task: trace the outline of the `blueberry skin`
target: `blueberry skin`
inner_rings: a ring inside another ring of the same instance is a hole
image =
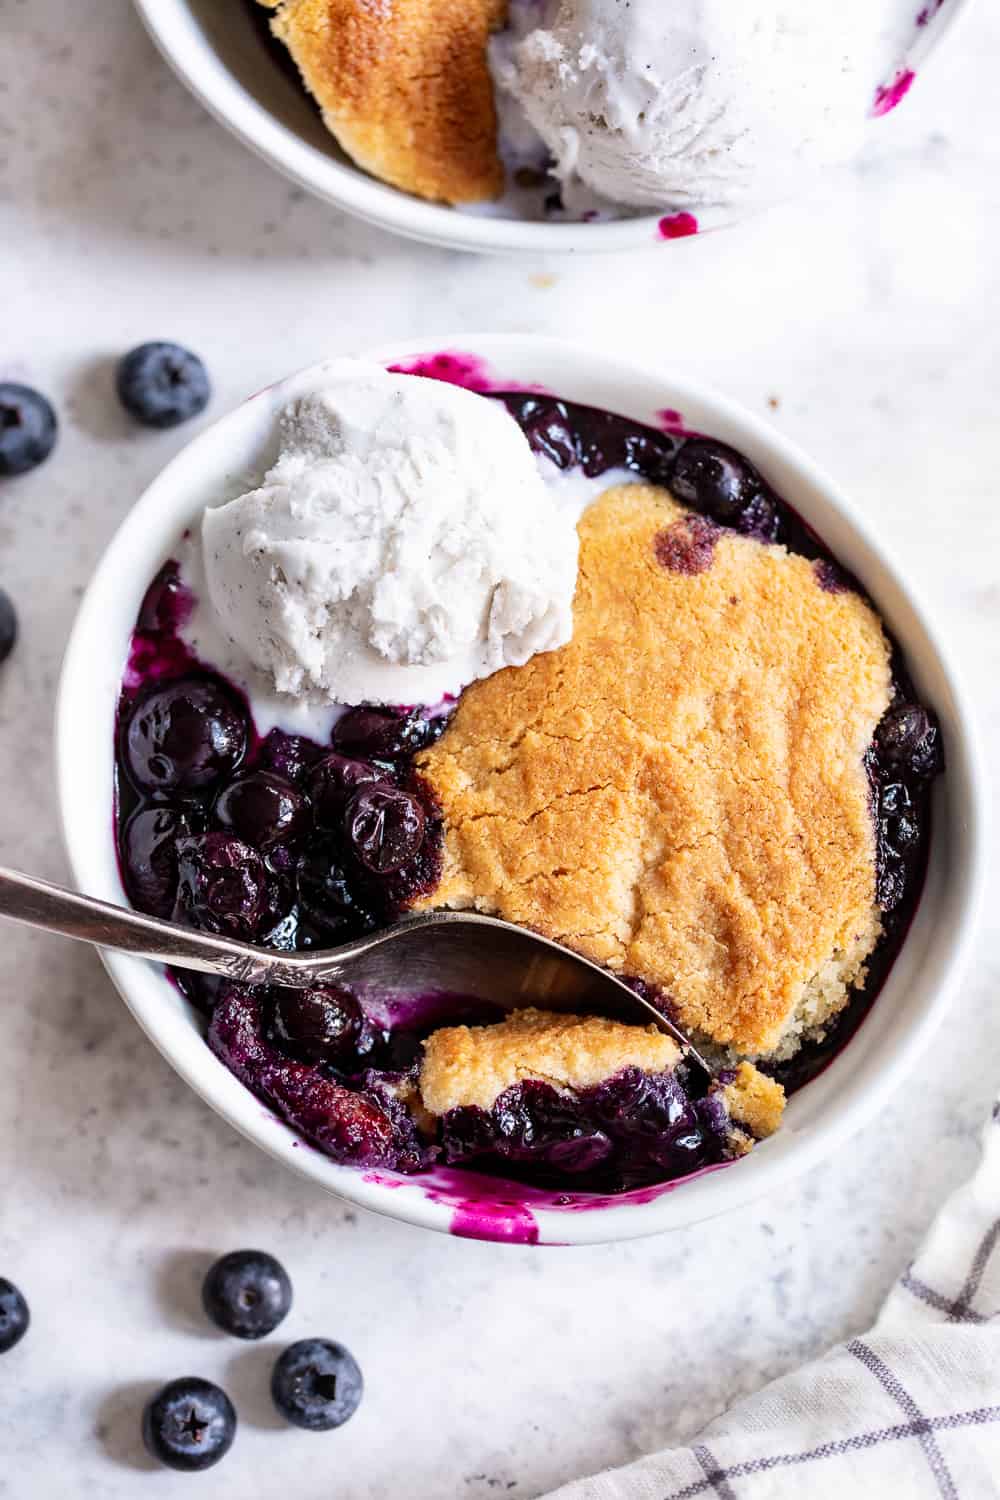
[[[425,815],[417,797],[383,782],[360,789],[349,802],[344,815],[344,827],[351,848],[363,865],[372,873],[380,876],[390,874],[400,869],[417,854],[423,841],[425,829]]]
[[[18,636],[18,621],[14,606],[8,595],[0,588],[0,665],[12,654]]]
[[[48,457],[56,443],[58,423],[53,406],[42,394],[30,387],[18,383],[0,382],[0,477],[14,477],[34,469]]]
[[[202,1300],[207,1315],[220,1329],[238,1338],[250,1340],[262,1338],[273,1332],[290,1310],[293,1294],[290,1279],[277,1259],[264,1251],[240,1250],[223,1255],[208,1271],[202,1287]]]
[[[161,429],[171,428],[199,414],[206,406],[212,392],[205,366],[197,355],[177,344],[161,341],[154,341],[137,346],[120,359],[116,374],[116,390],[122,405],[139,423]]]
[[[233,774],[245,756],[249,735],[245,716],[230,694],[209,678],[185,678],[153,690],[138,702],[126,726],[122,746],[130,779],[141,792],[198,792]]]
[[[18,1288],[6,1278],[0,1277],[0,1354],[8,1352],[23,1338],[30,1324],[30,1313],[27,1302]]]
[[[734,450],[711,439],[697,438],[687,441],[676,455],[668,483],[673,495],[683,503],[723,525],[754,530],[754,504],[761,487],[760,477],[747,460]]]
[[[271,1393],[278,1411],[292,1424],[313,1431],[331,1430],[344,1424],[357,1410],[363,1396],[363,1380],[360,1369],[348,1350],[336,1342],[324,1339],[305,1339],[292,1345],[278,1358],[272,1374]]]
[[[294,1058],[308,1062],[328,1062],[342,1069],[355,1071],[361,1067],[358,1044],[365,1041],[365,1017],[359,1002],[347,992],[331,986],[323,986],[307,991],[276,988],[273,992],[273,1007],[270,1026],[271,1038],[279,1048]]]
[[[222,824],[262,852],[268,852],[278,845],[293,846],[300,843],[309,830],[311,822],[309,801],[289,781],[269,771],[257,771],[238,778],[226,785],[215,806],[216,816]]]
[[[235,1409],[224,1391],[210,1382],[197,1377],[184,1377],[167,1383],[147,1404],[142,1416],[142,1436],[148,1452],[167,1467],[188,1472],[205,1470],[217,1463],[231,1448],[236,1433],[237,1419]]]

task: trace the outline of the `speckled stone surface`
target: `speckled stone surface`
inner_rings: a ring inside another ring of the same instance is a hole
[[[150,1494],[358,1499],[535,1496],[562,1480],[688,1434],[735,1397],[865,1325],[944,1194],[973,1164],[977,1124],[1000,1079],[1000,922],[992,905],[954,1026],[937,1038],[924,1080],[898,1093],[875,1126],[821,1171],[737,1216],[656,1241],[570,1252],[504,1248],[437,1237],[348,1210],[278,1169],[197,1101],[139,1032],[91,953],[15,929],[1,930],[3,1084],[0,1094],[0,1271],[22,1284],[35,1313],[31,1335],[1,1366],[0,1496],[132,1500]],[[984,4],[882,131],[864,162],[823,192],[726,235],[677,242],[630,260],[499,262],[424,250],[348,221],[289,186],[210,121],[155,56],[126,1],[0,0],[0,375],[37,383],[55,399],[65,423],[58,453],[39,473],[0,488],[0,583],[17,598],[24,637],[0,677],[0,860],[55,878],[65,873],[53,795],[50,728],[59,661],[74,610],[95,560],[131,501],[191,432],[139,433],[116,408],[109,383],[113,357],[143,338],[177,337],[203,354],[217,383],[209,417],[295,365],[396,336],[492,327],[564,333],[658,357],[762,410],[834,472],[864,504],[976,676],[987,748],[1000,766],[1000,508],[996,505],[1000,162],[994,107],[1000,19]],[[163,1379],[190,1371],[223,1381],[239,1406],[243,1425],[226,1464],[202,1479],[149,1474],[137,1434],[141,1401]],[[369,1394],[351,1425],[326,1437],[281,1429],[267,1398],[268,1365],[285,1338],[310,1333],[342,1338],[364,1366]],[[212,1333],[198,1313],[198,1279],[215,1253],[251,1243],[276,1251],[295,1278],[296,1304],[285,1328],[264,1346],[241,1346]]]

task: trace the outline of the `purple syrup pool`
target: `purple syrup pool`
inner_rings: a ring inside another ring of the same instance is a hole
[[[194,602],[176,563],[168,561],[150,584],[137,619],[121,689],[116,736],[116,840],[124,887],[137,908],[191,925],[287,950],[332,946],[389,924],[438,883],[442,840],[440,813],[415,769],[415,756],[446,729],[447,715],[419,707],[351,706],[335,723],[328,744],[275,729],[261,737],[245,694],[187,648],[182,633]],[[453,1209],[456,1234],[528,1243],[538,1239],[531,1205],[577,1211],[611,1202],[639,1202],[732,1159],[732,1133],[718,1083],[683,1063],[673,1075],[651,1077],[631,1068],[572,1098],[532,1079],[505,1091],[490,1110],[458,1109],[431,1123],[413,1108],[423,1038],[441,1024],[486,1024],[495,1016],[475,998],[436,994],[364,999],[330,986],[308,993],[240,986],[177,973],[176,983],[205,1020],[208,1045],[245,1085],[317,1150],[389,1184],[418,1175],[429,1196]],[[446,350],[395,367],[416,376],[446,380],[502,402],[547,465],[593,477],[623,469],[668,489],[691,513],[661,534],[655,550],[660,565],[686,574],[711,568],[716,538],[727,528],[812,558],[818,589],[857,587],[816,536],[740,452],[686,426],[681,413],[664,408],[653,427],[532,388],[496,383],[480,359]],[[897,652],[893,701],[867,754],[884,931],[865,986],[824,1039],[772,1070],[790,1092],[815,1076],[859,1027],[892,964],[920,894],[929,836],[929,787],[941,764],[940,736],[934,716],[918,702]]]

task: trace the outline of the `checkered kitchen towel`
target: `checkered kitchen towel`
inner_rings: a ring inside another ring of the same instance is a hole
[[[626,1467],[565,1486],[547,1500],[792,1500],[996,1500],[1000,1495],[1000,1103],[985,1130],[983,1158],[975,1176],[952,1197],[938,1217],[919,1256],[894,1287],[873,1330],[745,1400],[705,1428],[689,1447],[667,1450]]]

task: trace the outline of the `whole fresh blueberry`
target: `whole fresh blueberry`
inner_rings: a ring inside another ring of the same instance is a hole
[[[920,779],[931,779],[943,769],[943,753],[940,730],[929,712],[919,704],[901,703],[891,707],[883,717],[876,732],[876,747],[883,762],[888,766],[907,770]]]
[[[300,842],[308,832],[311,822],[309,802],[305,796],[283,778],[271,772],[259,771],[236,778],[225,787],[216,804],[215,810],[218,821],[264,853],[279,845],[291,847]]]
[[[278,920],[269,897],[267,872],[260,854],[233,834],[214,832],[178,839],[177,844],[178,880],[173,919],[209,932],[250,940],[263,934]]]
[[[30,387],[18,383],[0,382],[0,477],[13,477],[34,469],[49,456],[56,442],[58,427],[55,411],[50,403],[42,394]]]
[[[230,694],[211,678],[185,678],[153,691],[138,702],[127,725],[124,742],[126,764],[133,783],[144,792],[199,791],[234,773],[245,755],[249,730],[245,715]]]
[[[8,1352],[23,1338],[28,1329],[30,1321],[30,1313],[27,1302],[18,1288],[6,1278],[0,1277],[0,1354]]]
[[[16,612],[13,604],[7,593],[0,588],[0,665],[11,655],[17,640],[18,632],[18,624]]]
[[[326,1062],[355,1071],[361,1066],[358,1047],[365,1034],[365,1016],[357,999],[344,990],[326,986],[307,991],[279,988],[274,990],[271,1035],[276,1044],[290,1055],[306,1062]]]
[[[196,812],[163,805],[150,804],[139,808],[128,821],[122,834],[122,859],[128,895],[138,908],[152,915],[169,918],[173,910],[178,884],[178,841],[200,830],[200,818]]]
[[[687,441],[677,452],[669,478],[669,487],[676,498],[686,505],[724,525],[736,526],[751,506],[761,487],[760,477],[748,462],[734,450],[711,439],[698,438]]]
[[[341,1344],[325,1339],[304,1339],[292,1345],[279,1357],[272,1374],[271,1391],[277,1409],[292,1424],[313,1431],[329,1430],[343,1425],[357,1410],[363,1396],[363,1381],[360,1369],[350,1352]]]
[[[269,1335],[287,1315],[292,1303],[292,1287],[288,1275],[276,1258],[266,1252],[248,1249],[228,1253],[215,1262],[206,1274],[202,1289],[203,1305],[208,1316],[221,1330],[243,1339],[258,1339]]]
[[[231,1448],[236,1433],[237,1419],[235,1410],[227,1395],[217,1385],[198,1377],[183,1377],[169,1382],[146,1404],[142,1419],[142,1436],[148,1452],[163,1464],[176,1470],[192,1472],[208,1469],[218,1462]]]
[[[425,831],[425,814],[418,799],[410,793],[384,783],[360,789],[350,801],[345,812],[344,824],[347,837],[356,855],[369,871],[377,875],[387,875],[402,868],[420,849]]]
[[[317,827],[331,832],[342,829],[344,812],[348,801],[361,787],[385,780],[385,773],[366,761],[350,758],[335,752],[325,756],[314,765],[309,777],[309,791]]]
[[[123,406],[140,423],[157,428],[170,428],[199,414],[207,404],[212,390],[203,362],[190,351],[172,342],[152,341],[138,346],[123,356],[118,365],[116,376],[116,389]]]

